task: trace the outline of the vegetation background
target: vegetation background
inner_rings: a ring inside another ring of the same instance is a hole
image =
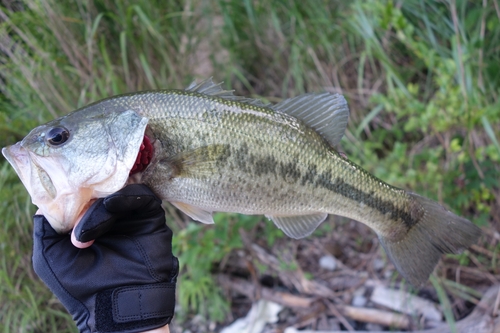
[[[93,101],[116,94],[147,89],[183,88],[193,80],[212,76],[240,95],[258,97],[273,102],[305,92],[326,91],[344,93],[351,107],[351,118],[343,146],[349,158],[387,182],[437,200],[482,227],[485,233],[479,245],[461,255],[447,257],[436,271],[431,288],[446,292],[441,305],[451,307],[458,298],[473,302],[480,296],[472,288],[497,283],[500,276],[498,264],[500,213],[500,10],[498,0],[465,1],[395,0],[283,0],[269,1],[247,0],[100,0],[86,1],[24,0],[1,0],[0,5],[0,147],[20,140],[34,127]],[[0,157],[0,332],[76,332],[71,318],[35,275],[31,267],[31,217],[35,210],[17,176],[5,160]],[[213,278],[229,255],[244,248],[239,229],[245,230],[252,240],[263,239],[269,247],[283,234],[261,218],[218,213],[215,227],[188,222],[172,208],[168,207],[176,234],[175,247],[184,269],[179,282],[180,323],[196,313],[211,321],[222,323],[232,317],[229,301]],[[363,246],[375,236],[368,229],[344,228],[350,221],[328,222],[314,237],[320,238],[328,232],[354,232],[352,250],[364,253]],[[375,247],[377,254],[384,259],[383,251]],[[308,271],[311,279],[317,272]]]

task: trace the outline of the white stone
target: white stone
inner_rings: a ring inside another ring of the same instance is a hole
[[[394,290],[383,286],[375,287],[371,296],[371,301],[378,304],[399,312],[405,313],[412,316],[421,315],[427,319],[433,321],[438,322],[442,322],[442,314],[438,307],[438,305],[430,301],[409,293],[402,290]]]
[[[230,325],[221,330],[221,333],[261,333],[267,323],[274,323],[278,321],[278,314],[283,308],[281,305],[270,301],[260,299],[257,303],[253,303],[252,307],[246,317],[238,319]]]
[[[320,258],[319,263],[320,267],[327,270],[333,271],[335,270],[337,266],[337,262],[335,258],[334,257],[330,255],[327,255]]]
[[[363,307],[365,306],[367,302],[367,298],[361,295],[355,295],[353,298],[352,302],[352,306],[357,307]]]
[[[379,271],[384,268],[385,264],[385,261],[379,258],[377,258],[373,260],[373,267],[375,271]]]

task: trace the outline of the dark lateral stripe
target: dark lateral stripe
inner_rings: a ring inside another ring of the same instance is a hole
[[[382,214],[390,213],[390,215],[393,220],[402,220],[408,229],[412,228],[419,221],[413,218],[410,213],[402,209],[396,208],[392,202],[382,199],[371,193],[364,192],[345,182],[339,177],[335,178],[333,182],[331,180],[331,173],[324,173],[317,176],[315,183],[316,185],[341,195],[358,203],[362,202],[366,205],[377,210]]]
[[[248,144],[244,143],[238,148],[229,153],[233,157],[237,167],[243,172],[249,173],[258,176],[270,174],[281,177],[284,180],[289,183],[296,183],[302,176],[297,162],[289,162],[287,163],[279,161],[272,155],[261,156],[255,155],[249,152]]]
[[[250,153],[248,145],[244,143],[237,148],[232,146],[227,149],[227,158],[230,156],[234,159],[235,165],[240,171],[251,174],[258,177],[263,175],[270,174],[280,178],[289,183],[297,183],[297,186],[304,186],[310,184],[321,187],[341,195],[356,202],[361,202],[370,207],[377,210],[382,214],[390,213],[392,220],[401,220],[409,229],[418,222],[418,215],[414,218],[409,211],[402,209],[396,208],[392,202],[379,198],[373,193],[366,193],[345,182],[339,176],[332,180],[332,172],[318,173],[316,165],[310,165],[305,173],[302,174],[297,164],[293,162],[287,163],[279,162],[272,156],[257,156]]]

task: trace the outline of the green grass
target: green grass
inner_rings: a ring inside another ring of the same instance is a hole
[[[444,203],[460,214],[487,228],[499,225],[491,211],[498,211],[500,160],[500,47],[500,15],[497,0],[484,2],[407,0],[403,1],[312,1],[282,0],[272,1],[226,0],[178,2],[174,1],[97,0],[88,5],[79,1],[62,2],[41,0],[18,2],[0,8],[0,146],[11,144],[21,139],[35,126],[90,102],[118,93],[155,88],[183,88],[194,78],[211,76],[247,96],[260,96],[272,101],[306,92],[326,90],[345,94],[351,106],[351,118],[344,145],[349,157],[379,177],[399,187],[408,188]],[[0,270],[0,329],[5,332],[20,331],[61,332],[74,331],[70,318],[31,270],[31,216],[35,210],[17,177],[4,160],[0,160],[0,247],[2,255]],[[228,306],[208,272],[232,250],[242,247],[236,228],[246,223],[253,225],[259,220],[222,216],[225,221],[213,229],[194,224],[179,232],[174,244],[184,268],[179,285],[180,302],[184,312],[194,311],[218,320],[223,319]],[[203,265],[196,264],[196,254],[214,250]],[[265,230],[270,242],[278,234],[271,226]],[[216,297],[218,306],[208,303]],[[439,297],[446,299],[441,288]]]

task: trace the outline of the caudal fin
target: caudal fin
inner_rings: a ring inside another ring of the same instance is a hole
[[[447,210],[442,206],[436,202],[413,193],[407,193],[426,210],[421,219],[410,229],[405,237],[398,241],[392,241],[379,235],[379,239],[386,252],[402,276],[414,286],[419,286],[426,282],[443,253],[459,253],[473,244],[476,243],[481,234],[481,230],[468,220],[458,216]]]

